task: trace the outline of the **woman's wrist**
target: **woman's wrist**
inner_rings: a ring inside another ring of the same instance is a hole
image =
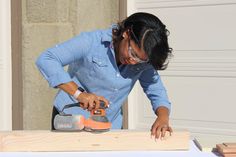
[[[156,115],[159,117],[169,117],[169,109],[163,106],[159,106],[161,107],[158,107],[156,111]]]
[[[83,92],[85,91],[82,87],[78,87],[78,88],[73,95],[74,98],[77,99],[78,99],[79,95]]]
[[[73,96],[76,100],[82,92],[81,91],[77,89],[73,95]]]

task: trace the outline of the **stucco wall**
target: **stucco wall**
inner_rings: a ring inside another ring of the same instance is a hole
[[[22,65],[23,73],[22,71],[23,79],[23,129],[50,129],[50,122],[52,106],[54,96],[57,91],[56,89],[49,88],[48,84],[42,77],[35,65],[35,61],[42,51],[60,42],[67,40],[80,32],[100,28],[105,28],[118,21],[119,17],[119,0],[22,0],[22,22],[23,26],[22,31]]]

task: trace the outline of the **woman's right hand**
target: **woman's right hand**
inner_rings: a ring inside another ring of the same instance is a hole
[[[103,101],[104,102],[106,107],[109,107],[109,101],[102,96],[98,96],[92,93],[89,93],[83,92],[78,96],[77,100],[79,101],[80,105],[80,107],[84,109],[84,110],[88,109],[86,110],[91,111],[93,109],[98,109],[100,105],[100,101]]]

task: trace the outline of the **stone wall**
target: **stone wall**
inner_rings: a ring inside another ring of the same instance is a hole
[[[56,44],[67,40],[83,31],[109,27],[111,23],[116,23],[119,18],[119,0],[22,0],[22,53],[22,60],[23,92],[23,128],[28,130],[41,129],[50,129],[50,122],[53,99],[57,90],[55,89],[49,88],[48,83],[43,78],[35,66],[35,61],[42,51]]]

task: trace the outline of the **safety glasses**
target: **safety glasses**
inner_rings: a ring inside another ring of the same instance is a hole
[[[138,63],[146,63],[150,60],[149,59],[145,60],[140,59],[137,55],[137,52],[131,47],[130,42],[130,38],[128,41],[128,53],[130,58],[131,58]]]

